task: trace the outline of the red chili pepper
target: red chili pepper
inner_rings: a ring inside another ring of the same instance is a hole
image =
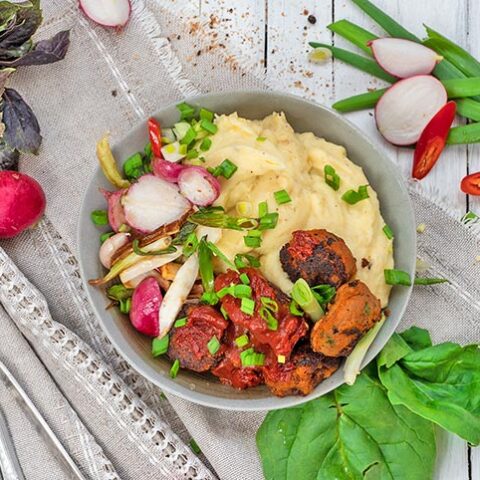
[[[476,172],[478,173],[471,174],[463,178],[461,182],[461,189],[464,193],[472,195],[480,195],[480,172]]]
[[[455,117],[456,110],[456,106],[455,102],[451,101],[446,104],[437,112],[424,129],[417,143],[414,155],[414,159],[412,173],[412,177],[419,180],[424,178],[434,166],[445,146],[449,131]]]
[[[152,149],[154,156],[159,158],[163,158],[161,151],[162,144],[162,140],[161,129],[159,122],[153,118],[148,118],[148,125],[149,137]]]

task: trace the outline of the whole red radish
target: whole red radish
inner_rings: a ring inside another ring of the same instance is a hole
[[[10,238],[19,234],[39,221],[45,211],[46,201],[45,195],[39,183],[28,175],[13,171],[0,171],[0,238]]]
[[[157,281],[154,277],[146,277],[135,289],[132,298],[132,303],[130,313],[130,321],[136,330],[148,336],[155,337],[159,335],[159,313],[160,305],[163,299],[160,288]]]

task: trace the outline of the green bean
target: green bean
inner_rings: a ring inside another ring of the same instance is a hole
[[[474,100],[469,98],[461,99],[456,101],[457,107],[457,113],[462,116],[478,122],[480,119],[480,102]]]
[[[334,57],[344,62],[353,66],[358,69],[384,80],[391,83],[395,83],[396,79],[384,71],[375,61],[352,52],[326,44],[311,42],[308,44],[314,48],[322,47],[330,49]]]
[[[344,19],[333,23],[327,26],[328,29],[344,38],[361,49],[368,54],[372,55],[371,48],[367,44],[378,37],[374,34],[351,22]]]
[[[474,78],[461,78],[445,80],[442,80],[442,82],[447,91],[448,97],[451,98],[466,98],[471,97],[476,95],[480,95],[480,80],[479,76]]]
[[[386,90],[387,89],[380,89],[374,91],[368,92],[343,99],[333,104],[332,107],[338,111],[345,113],[348,112],[360,110],[374,108],[377,102]]]
[[[472,124],[461,126],[455,127],[451,129],[447,141],[448,144],[461,144],[480,143],[480,123],[472,123]]]

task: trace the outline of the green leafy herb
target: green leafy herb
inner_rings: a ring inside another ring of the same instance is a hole
[[[274,197],[278,205],[289,203],[292,201],[288,193],[285,189],[284,189],[274,192]]]
[[[164,354],[167,353],[169,344],[169,335],[165,335],[165,336],[159,339],[160,338],[154,338],[152,342],[152,347],[151,351],[153,357],[156,357]]]
[[[108,215],[106,210],[95,210],[91,212],[91,220],[94,224],[99,226],[108,225]]]
[[[123,166],[123,171],[126,178],[130,180],[134,180],[138,178],[145,173],[144,169],[143,156],[139,153],[135,153],[127,159]]]
[[[325,165],[324,170],[324,175],[325,181],[332,189],[336,191],[339,189],[340,185],[340,178],[333,167],[330,165]]]
[[[369,198],[368,189],[367,191],[368,185],[364,185],[359,187],[358,191],[353,190],[353,189],[347,191],[343,194],[341,198],[347,203],[351,205],[353,205],[361,201]]]

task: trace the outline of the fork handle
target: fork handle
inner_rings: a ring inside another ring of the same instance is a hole
[[[5,418],[0,409],[0,465],[1,473],[3,476],[3,480],[25,480],[13,443],[11,439]]]

